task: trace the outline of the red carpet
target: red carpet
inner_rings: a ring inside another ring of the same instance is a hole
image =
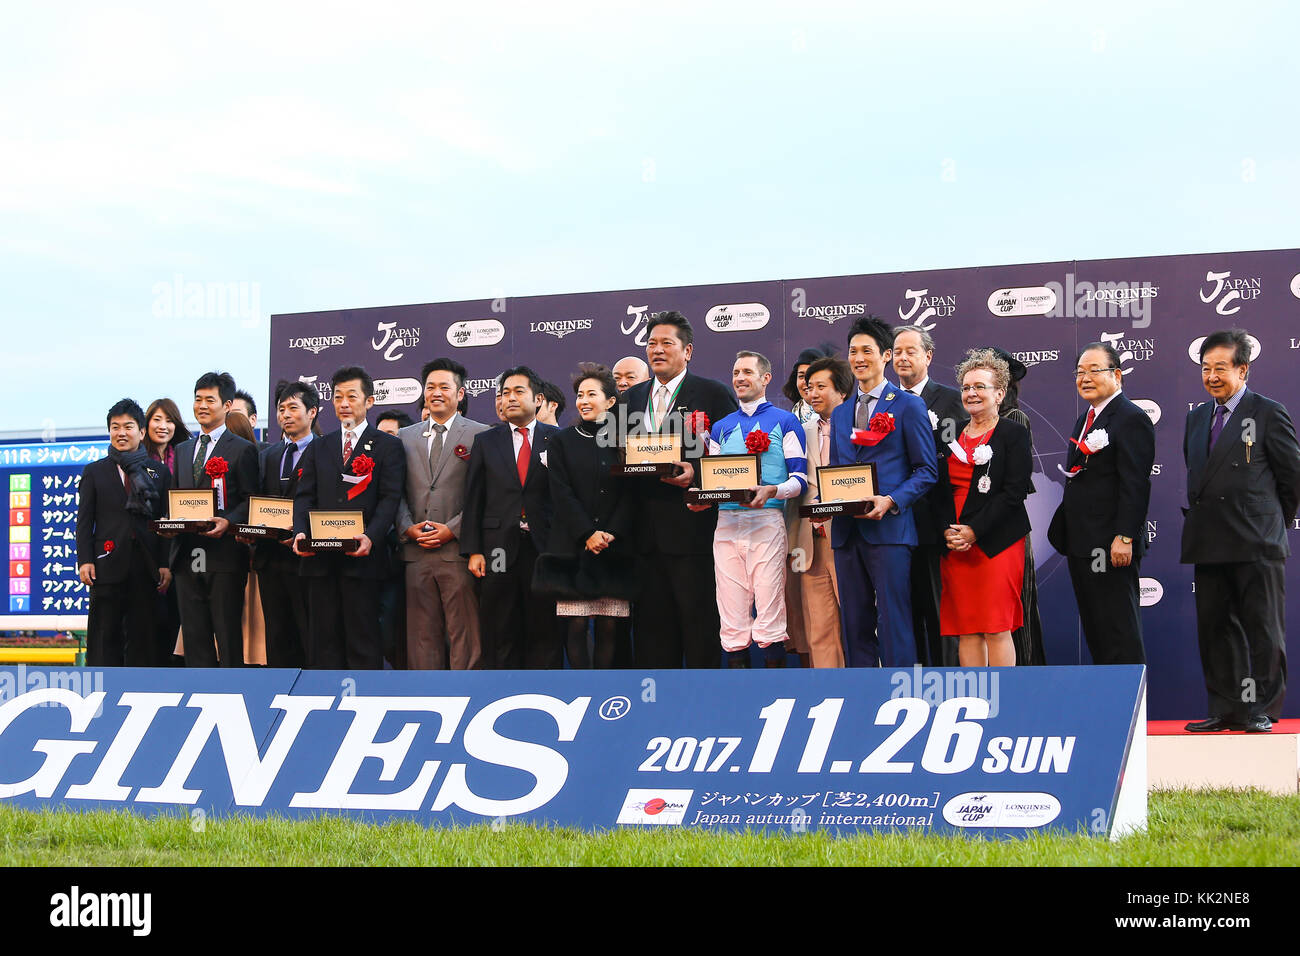
[[[1159,736],[1189,734],[1184,728],[1188,721],[1184,720],[1177,721],[1149,721],[1147,731],[1149,736]],[[1292,718],[1273,723],[1272,733],[1291,734],[1300,734],[1300,719]],[[1206,733],[1199,735],[1208,737],[1219,736],[1227,734],[1244,734],[1244,731],[1221,731],[1213,733]],[[1191,719],[1196,720],[1203,719],[1198,717]]]

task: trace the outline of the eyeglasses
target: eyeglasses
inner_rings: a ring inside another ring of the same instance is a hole
[[[961,394],[972,393],[981,394],[985,392],[995,391],[995,387],[981,383],[977,383],[972,385],[961,385],[960,390]]]
[[[1116,367],[1088,369],[1076,368],[1074,375],[1075,379],[1079,380],[1085,377],[1100,375],[1107,372],[1118,371]]]

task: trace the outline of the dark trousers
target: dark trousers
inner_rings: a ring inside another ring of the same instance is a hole
[[[516,557],[504,570],[494,571],[489,557],[487,572],[481,582],[479,618],[483,660],[498,669],[561,669],[564,662],[564,639],[556,620],[554,600],[534,594],[532,584],[537,554],[531,535],[524,533]]]
[[[1240,722],[1250,716],[1265,714],[1275,721],[1280,719],[1286,679],[1284,561],[1260,559],[1254,562],[1194,566],[1198,640],[1207,689],[1210,715]]]
[[[320,670],[376,670],[383,669],[382,637],[379,619],[381,579],[351,577],[335,573],[323,576],[307,578],[308,626],[306,645],[306,668]]]
[[[1067,561],[1071,580],[1085,637],[1093,664],[1146,664],[1140,613],[1139,574],[1139,560],[1126,567],[1113,567],[1107,558],[1104,570],[1093,571],[1094,559],[1069,555]]]
[[[713,560],[711,555],[669,555],[654,553],[645,556],[641,567],[644,585],[640,600],[635,604],[634,659],[637,668],[681,668],[684,660],[687,668],[719,668],[721,663],[720,625]]]
[[[306,579],[300,577],[293,566],[269,564],[258,571],[258,582],[265,624],[267,666],[274,668],[302,668],[306,662],[306,638],[309,628]]]
[[[917,659],[922,665],[936,667],[945,665],[942,639],[940,633],[940,602],[941,596],[940,547],[927,544],[917,546],[912,553],[910,570],[912,618]]]
[[[91,587],[87,631],[87,666],[97,667],[110,666],[152,667],[161,663],[156,634],[157,628],[156,608],[157,586],[153,576],[156,570],[150,568],[141,553],[142,548],[135,547],[129,574],[124,581],[111,584],[96,584]]]
[[[844,548],[835,549],[834,553],[840,600],[841,625],[845,643],[845,662],[847,667],[911,667],[917,662],[911,610],[911,545],[871,545],[854,532]]]
[[[247,572],[211,571],[193,572],[185,562],[180,562],[173,575],[180,613],[186,667],[244,667],[242,619]]]

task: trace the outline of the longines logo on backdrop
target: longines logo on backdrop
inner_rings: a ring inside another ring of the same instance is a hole
[[[1025,351],[1011,353],[1014,357],[1028,368],[1041,363],[1055,361],[1059,360],[1060,354],[1059,350],[1041,350],[1037,351]]]
[[[904,325],[909,325],[929,331],[935,328],[935,323],[928,320],[949,317],[955,313],[956,303],[956,295],[929,295],[928,289],[915,290],[907,289],[904,297],[912,303],[910,309],[905,313],[902,306],[898,306],[898,316]]]
[[[529,332],[534,333],[543,333],[553,335],[558,339],[562,339],[567,335],[577,331],[587,330],[593,328],[593,319],[582,319],[534,322],[530,323]]]
[[[301,349],[317,354],[331,347],[344,345],[346,336],[341,335],[322,336],[291,338],[288,343],[290,349]]]
[[[327,401],[331,400],[332,394],[332,385],[329,381],[317,382],[318,375],[314,375],[310,376],[300,375],[298,380],[302,383],[311,385],[316,389],[321,400]]]
[[[1135,370],[1130,363],[1149,361],[1154,355],[1154,338],[1145,338],[1125,337],[1124,332],[1114,333],[1102,332],[1098,337],[1100,341],[1111,345],[1120,353],[1121,369],[1125,376],[1131,375]]]
[[[847,316],[866,315],[866,307],[864,303],[842,304],[819,306],[796,307],[794,310],[799,318],[812,318],[821,320],[833,325],[836,321]]]
[[[1262,289],[1261,277],[1233,277],[1231,271],[1217,272],[1207,270],[1205,282],[1200,291],[1200,300],[1207,304],[1215,303],[1215,313],[1226,316],[1235,314],[1240,311],[1242,303],[1259,298]]]
[[[497,379],[493,378],[481,378],[479,379],[467,379],[464,386],[466,390],[470,395],[475,397],[489,390],[495,390],[497,386]]]
[[[372,339],[372,347],[375,351],[383,352],[383,356],[386,361],[396,361],[402,358],[404,354],[404,349],[416,347],[420,340],[420,330],[415,328],[398,328],[396,322],[378,322],[377,327],[377,339]]]

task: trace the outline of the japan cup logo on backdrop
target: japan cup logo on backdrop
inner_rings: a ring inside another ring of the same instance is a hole
[[[406,349],[414,348],[420,342],[420,330],[416,328],[401,328],[394,322],[378,322],[376,337],[372,339],[372,349],[382,353],[385,361],[396,361],[402,358]]]
[[[1260,277],[1234,277],[1231,271],[1207,271],[1204,283],[1199,293],[1201,302],[1214,305],[1215,312],[1222,316],[1230,316],[1240,312],[1244,305],[1260,297],[1262,289],[1262,281]]]
[[[898,316],[903,325],[911,326],[928,331],[935,329],[934,319],[948,317],[955,313],[956,303],[956,295],[930,295],[928,289],[913,290],[908,288],[905,293],[905,298],[912,303],[906,313],[901,305],[897,308]]]

